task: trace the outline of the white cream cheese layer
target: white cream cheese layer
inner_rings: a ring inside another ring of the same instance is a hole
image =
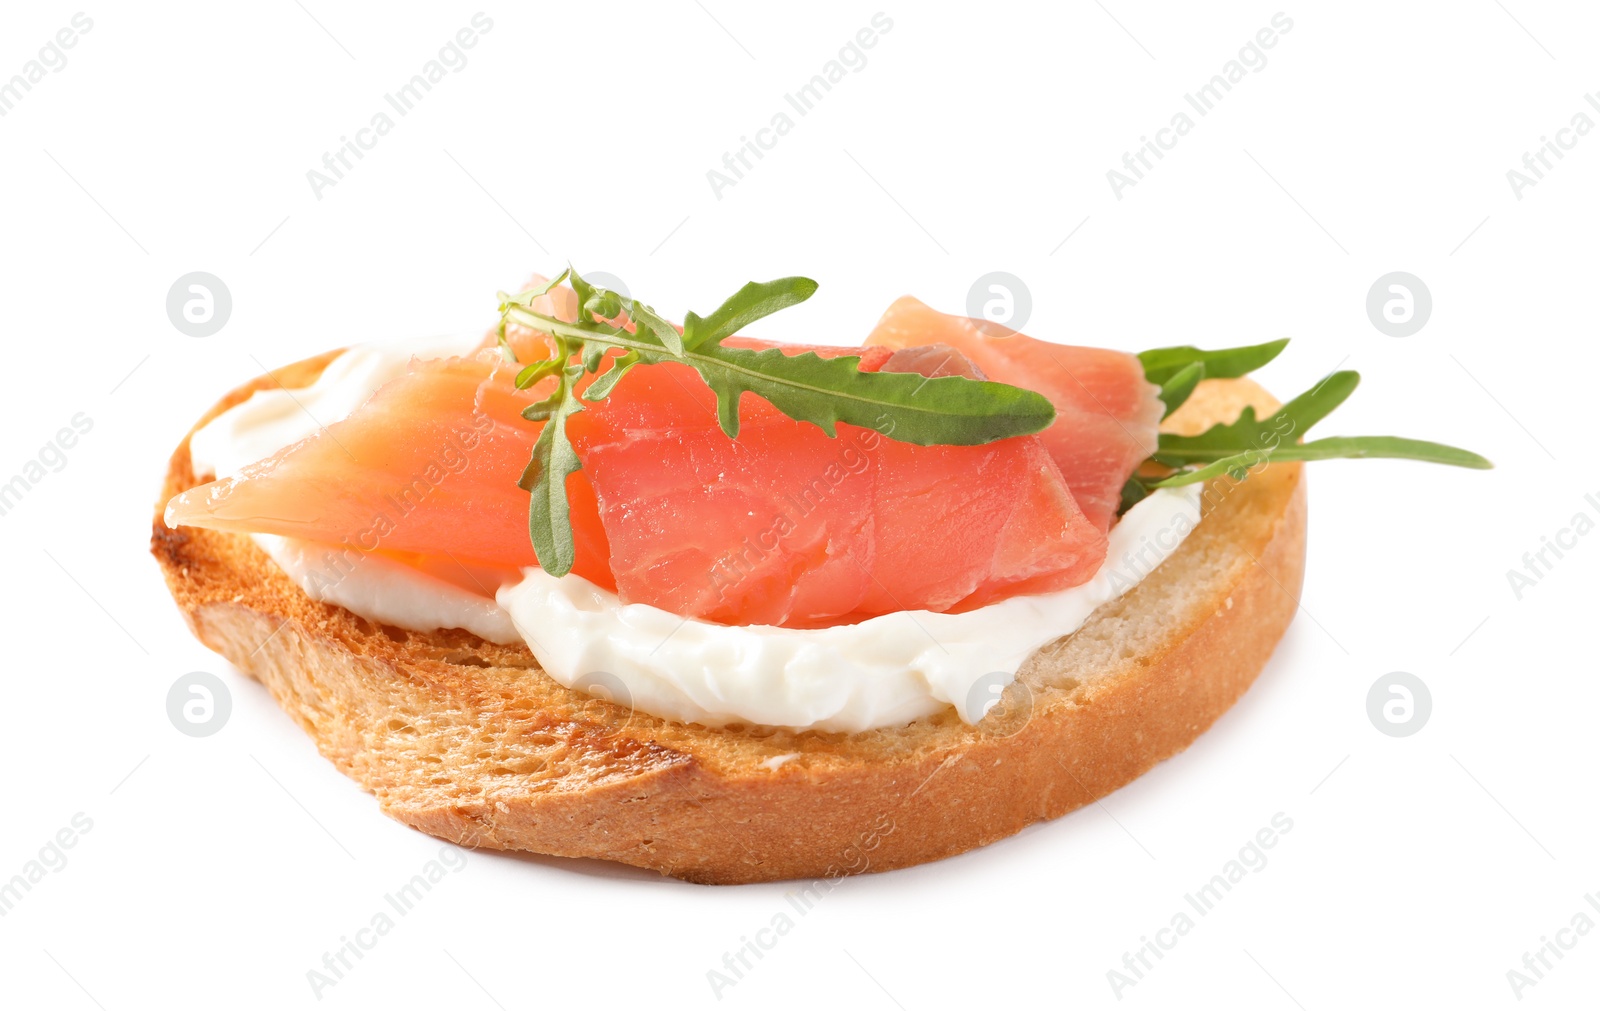
[[[969,724],[979,721],[1035,649],[1079,628],[1096,608],[1130,590],[1172,553],[1200,520],[1200,485],[1157,491],[1133,507],[1112,530],[1107,561],[1089,583],[1052,593],[1014,597],[960,615],[907,610],[852,624],[806,630],[767,626],[726,626],[688,618],[644,604],[624,604],[613,594],[573,574],[556,579],[535,566],[500,578],[472,576],[482,593],[382,556],[361,555],[346,548],[258,534],[256,541],[312,598],[340,605],[370,620],[417,630],[460,627],[499,644],[524,641],[551,677],[565,686],[598,693],[656,716],[713,726],[736,723],[849,732],[901,725],[951,705]],[[301,391],[264,390],[210,422],[190,440],[196,473],[227,476],[349,414],[383,383],[403,373],[410,358],[462,353],[478,342],[465,337],[352,348],[334,360],[314,385]]]
[[[1200,519],[1200,485],[1159,490],[1132,508],[1111,532],[1108,560],[1088,583],[1052,593],[1014,597],[966,613],[894,612],[847,625],[805,630],[768,626],[727,626],[690,619],[644,604],[622,604],[615,595],[577,576],[553,577],[536,567],[524,569],[524,579],[501,590],[497,597],[551,677],[569,687],[599,683],[641,710],[655,715],[712,726],[738,722],[790,728],[854,732],[902,724],[952,704],[965,722],[977,723],[1035,649],[1077,629],[1097,607],[1132,588],[1172,552]]]
[[[469,590],[387,557],[363,553],[341,545],[330,545],[267,534],[254,534],[253,540],[313,599],[342,606],[371,621],[407,629],[427,631],[442,628],[461,628],[492,642],[510,644],[524,641],[508,614],[488,595]],[[493,592],[493,587],[485,583],[485,592]]]

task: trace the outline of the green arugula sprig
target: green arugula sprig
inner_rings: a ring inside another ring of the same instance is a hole
[[[1492,468],[1492,463],[1476,453],[1436,442],[1389,436],[1335,437],[1302,442],[1306,432],[1349,398],[1360,382],[1358,372],[1336,371],[1262,420],[1249,405],[1233,423],[1216,425],[1197,436],[1159,435],[1159,447],[1149,460],[1174,472],[1161,478],[1133,476],[1123,489],[1123,512],[1156,488],[1184,486],[1227,474],[1240,481],[1257,466],[1271,461],[1377,458],[1407,459],[1478,469]],[[1208,352],[1189,346],[1149,350],[1139,355],[1147,380],[1160,386],[1166,417],[1181,407],[1202,378],[1236,378],[1269,363],[1289,344],[1286,339],[1263,344]]]
[[[1148,350],[1138,355],[1144,368],[1147,380],[1158,385],[1165,385],[1175,374],[1199,364],[1209,378],[1237,378],[1256,370],[1271,362],[1288,346],[1289,339],[1285,338],[1263,344],[1211,351],[1206,351],[1190,346],[1173,347]]]
[[[816,424],[832,438],[838,422],[872,428],[895,440],[921,445],[979,445],[1044,430],[1054,421],[1055,409],[1045,396],[1018,387],[955,376],[929,378],[917,373],[861,372],[859,356],[822,357],[810,351],[793,356],[778,348],[759,350],[727,346],[722,342],[753,322],[810,298],[818,284],[801,276],[745,285],[706,318],[689,312],[681,332],[649,306],[621,294],[590,284],[569,267],[546,284],[512,295],[500,294],[499,346],[508,360],[519,364],[504,334],[511,321],[550,336],[555,352],[547,359],[525,364],[515,379],[520,390],[555,376],[553,393],[522,411],[525,418],[546,422],[519,485],[531,493],[529,532],[541,566],[555,576],[568,574],[576,560],[566,484],[582,464],[566,433],[566,421],[587,403],[604,400],[635,365],[674,362],[695,368],[716,397],[718,426],[732,439],[738,436],[740,396],[754,393],[794,420]],[[577,321],[565,321],[532,310],[532,302],[564,280],[575,290],[580,308]],[[577,388],[585,372],[598,376],[580,395]],[[625,312],[634,330],[613,324]]]

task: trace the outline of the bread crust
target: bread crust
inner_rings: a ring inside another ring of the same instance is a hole
[[[374,625],[342,608],[311,600],[245,535],[164,526],[161,510],[172,496],[195,485],[187,435],[173,455],[155,513],[151,546],[173,596],[196,638],[260,682],[341,770],[375,795],[383,812],[406,824],[461,845],[618,861],[695,882],[725,884],[799,878],[823,879],[921,864],[987,844],[1103,797],[1185,748],[1243,694],[1263,667],[1297,609],[1304,567],[1306,502],[1301,464],[1271,464],[1240,484],[1224,478],[1207,486],[1205,518],[1170,558],[1127,595],[1100,608],[1079,631],[1042,649],[1026,664],[998,709],[977,726],[966,726],[950,710],[904,727],[850,734],[686,725],[634,712],[562,687],[546,675],[526,647],[495,645],[458,629],[421,633]],[[1276,402],[1249,380],[1206,381],[1164,428],[1190,432],[1233,418],[1246,402],[1270,410]],[[263,387],[307,385],[336,354],[332,352],[279,370],[229,393],[195,427]]]

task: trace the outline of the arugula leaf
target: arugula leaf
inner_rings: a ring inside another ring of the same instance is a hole
[[[1162,384],[1159,396],[1165,406],[1163,419],[1170,416],[1186,401],[1200,381],[1206,374],[1206,364],[1201,361],[1195,361],[1179,370]]]
[[[817,290],[817,281],[802,277],[787,277],[768,282],[749,282],[704,320],[693,312],[686,313],[684,329],[684,349],[693,350],[707,343],[716,344],[754,322],[783,309],[806,300]]]
[[[557,348],[550,359],[528,365],[516,376],[519,389],[553,374],[561,377],[554,393],[523,411],[524,418],[547,421],[519,485],[531,493],[529,531],[541,566],[556,577],[567,574],[575,560],[565,479],[582,466],[565,433],[566,418],[582,409],[580,401],[597,402],[610,395],[628,371],[640,364],[675,362],[694,367],[716,396],[719,425],[730,438],[739,435],[739,401],[746,392],[761,397],[795,420],[816,424],[832,438],[839,422],[870,428],[899,441],[923,445],[979,445],[1043,430],[1055,420],[1054,406],[1041,394],[1008,385],[953,376],[928,378],[915,373],[861,372],[859,356],[823,357],[811,351],[791,356],[779,348],[755,349],[723,346],[722,341],[750,323],[810,297],[818,285],[809,279],[796,277],[746,285],[706,318],[689,312],[682,334],[647,305],[591,284],[570,268],[563,273],[579,298],[579,320],[565,321],[532,311],[529,293],[501,297],[501,334],[509,320],[549,335]],[[580,396],[575,384],[586,371],[598,376]],[[611,324],[626,311],[634,330]],[[611,349],[622,350],[601,373]]]
[[[684,356],[717,395],[721,428],[731,438],[739,432],[738,406],[741,392],[755,393],[795,420],[815,423],[833,438],[837,421],[875,429],[900,441],[921,445],[978,445],[1042,430],[1054,420],[1054,406],[1040,394],[1003,384],[949,376],[929,379],[917,373],[860,372],[858,356],[824,358],[811,351],[792,356],[777,348],[758,350],[725,347],[708,339]]]
[[[1259,464],[1281,460],[1372,459],[1380,458],[1407,459],[1475,469],[1492,469],[1492,462],[1470,451],[1435,442],[1388,436],[1366,436],[1362,437],[1332,437],[1301,444],[1285,444],[1270,448],[1253,449],[1219,459],[1201,468],[1183,471],[1149,484],[1151,488],[1176,487],[1204,481],[1227,473],[1238,479]]]
[[[1152,456],[1156,461],[1169,466],[1217,460],[1244,452],[1262,450],[1297,441],[1315,424],[1346,400],[1359,384],[1359,374],[1351,370],[1332,373],[1315,387],[1290,401],[1267,419],[1258,421],[1253,407],[1247,405],[1232,424],[1214,426],[1198,436],[1160,435],[1158,451]]]
[[[1135,474],[1126,481],[1121,493],[1121,498],[1117,512],[1119,517],[1150,494],[1152,485]]]
[[[513,296],[500,291],[499,298],[502,303],[514,303],[526,306],[530,305],[532,301],[552,290],[568,277],[570,270],[570,266],[548,280],[531,288],[524,290]]]
[[[568,276],[570,267],[543,283],[522,291],[513,296],[500,291],[497,296],[502,306],[512,303],[528,306],[535,299],[552,289]],[[507,319],[503,312],[501,319],[496,331],[498,349],[506,362],[514,364],[520,363],[506,336]],[[519,389],[526,388],[519,375]]]
[[[530,492],[529,530],[532,543],[541,566],[554,575],[567,575],[575,562],[576,549],[570,522],[570,506],[567,494],[567,478],[581,468],[581,462],[567,436],[566,419],[583,409],[575,397],[560,397],[536,442],[532,458],[518,483],[520,487]],[[564,376],[563,388],[571,382]]]
[[[557,359],[552,359],[533,363],[526,366],[518,372],[514,382],[517,389],[526,389],[542,379],[557,372],[563,364]]]
[[[583,399],[593,402],[598,402],[609,396],[618,381],[642,359],[637,351],[630,351],[615,360],[611,368],[593,382],[583,394]]]
[[[607,348],[598,342],[585,342],[582,351],[582,357],[583,371],[591,373],[597,372],[604,356]]]
[[[1246,406],[1234,423],[1214,426],[1198,436],[1161,435],[1158,450],[1151,459],[1173,468],[1202,463],[1198,468],[1182,470],[1164,479],[1142,482],[1146,488],[1176,487],[1195,483],[1226,474],[1241,480],[1258,465],[1277,460],[1318,460],[1342,458],[1398,458],[1480,469],[1493,466],[1487,459],[1469,451],[1438,443],[1390,436],[1334,437],[1301,443],[1302,436],[1346,400],[1359,385],[1359,374],[1352,371],[1334,372],[1313,388],[1291,400],[1267,419],[1258,420],[1252,407]]]
[[[650,306],[614,291],[590,284],[569,267],[563,274],[570,276],[574,291],[579,295],[580,319],[591,315],[602,320],[614,319],[624,312],[637,328],[642,328],[675,355],[683,354],[683,343],[678,329],[662,317]]]
[[[1180,346],[1154,349],[1141,352],[1138,356],[1144,367],[1147,380],[1158,385],[1164,385],[1181,370],[1197,362],[1205,365],[1205,375],[1210,378],[1237,378],[1262,367],[1274,359],[1290,343],[1288,338],[1257,345],[1207,351],[1190,346]]]
[[[630,317],[639,327],[647,329],[672,354],[679,356],[683,355],[685,349],[683,339],[677,328],[656,313],[654,309],[637,302],[630,302],[628,306]]]

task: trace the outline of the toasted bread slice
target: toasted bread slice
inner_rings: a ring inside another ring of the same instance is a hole
[[[152,551],[195,636],[261,683],[339,768],[376,796],[382,810],[404,823],[461,845],[618,861],[696,882],[737,883],[879,871],[931,861],[995,841],[1108,794],[1186,747],[1238,698],[1258,675],[1295,612],[1303,574],[1306,506],[1301,464],[1272,464],[1238,484],[1225,478],[1208,485],[1203,520],[1171,557],[1131,592],[1099,608],[1082,628],[1036,652],[995,710],[973,727],[950,710],[900,727],[853,734],[784,731],[758,726],[705,727],[654,718],[563,687],[546,675],[526,647],[491,644],[459,629],[419,632],[374,625],[348,610],[309,599],[246,535],[164,526],[161,508],[171,496],[197,484],[186,438],[173,455],[153,522]],[[1277,403],[1250,380],[1207,380],[1163,428],[1192,434],[1235,417],[1245,404],[1271,410]],[[309,385],[334,354],[292,365],[228,394],[200,423],[265,387]]]

